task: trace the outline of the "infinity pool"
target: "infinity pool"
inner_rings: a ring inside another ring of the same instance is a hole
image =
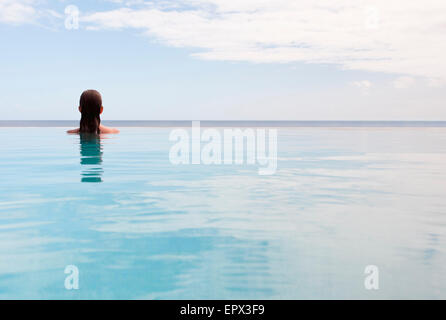
[[[0,298],[92,299],[327,299],[446,298],[446,128],[279,128],[278,133],[278,167],[275,175],[260,176],[256,165],[173,165],[169,160],[171,128],[122,128],[121,134],[97,139],[83,139],[76,135],[66,135],[63,128],[0,128]],[[379,270],[379,290],[368,290],[365,286],[365,267],[374,264]],[[70,264],[79,269],[79,290],[67,290],[65,269]]]

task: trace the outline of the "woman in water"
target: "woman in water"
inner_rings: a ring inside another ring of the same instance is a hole
[[[81,94],[80,101],[79,110],[81,114],[80,127],[77,129],[66,131],[69,133],[83,133],[102,134],[119,133],[119,129],[104,127],[101,123],[100,115],[103,111],[102,98],[99,92],[95,90],[86,90]]]

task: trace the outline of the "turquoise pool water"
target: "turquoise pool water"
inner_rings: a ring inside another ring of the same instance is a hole
[[[87,299],[309,299],[446,298],[446,128],[278,128],[278,168],[275,175],[259,177],[256,165],[172,165],[169,161],[169,128],[122,128],[121,134],[100,139],[82,139],[78,136],[64,134],[64,128],[0,128],[1,151],[0,158],[0,298]],[[379,268],[379,290],[366,290],[364,268],[372,264]],[[79,290],[67,290],[64,284],[67,276],[64,272],[66,265],[75,265],[79,271]]]

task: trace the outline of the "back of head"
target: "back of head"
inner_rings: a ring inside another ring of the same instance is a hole
[[[95,90],[87,90],[82,93],[80,100],[80,108],[81,114],[80,129],[80,133],[91,133],[100,134],[100,125],[101,121],[100,117],[102,105],[102,98],[99,92]]]

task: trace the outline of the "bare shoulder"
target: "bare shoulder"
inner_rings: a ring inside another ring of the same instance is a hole
[[[78,134],[80,130],[78,127],[77,129],[69,130],[66,132],[69,134]]]
[[[111,128],[104,126],[101,125],[100,128],[101,133],[106,134],[116,134],[121,132],[119,130],[115,128]]]

